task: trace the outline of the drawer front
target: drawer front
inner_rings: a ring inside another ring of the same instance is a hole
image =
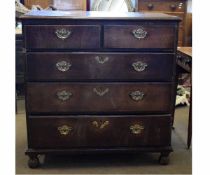
[[[185,0],[139,0],[138,3],[139,11],[154,11],[171,12],[185,12],[186,7],[186,3]]]
[[[143,54],[139,53],[135,54],[134,53],[126,54],[116,54],[102,53],[94,54],[90,53],[84,54],[80,53],[76,54],[66,53],[32,53],[27,55],[27,75],[29,80],[36,81],[59,80],[68,81],[81,80],[85,81],[90,80],[130,80],[128,81],[137,80],[172,80],[173,76],[173,70],[174,54]]]
[[[104,47],[107,48],[127,48],[134,49],[138,48],[159,49],[173,49],[175,45],[175,29],[173,26],[167,25],[154,25],[144,24],[142,25],[116,25],[104,26]]]
[[[30,26],[25,26],[26,48],[43,49],[82,49],[99,48],[100,46],[100,26],[95,26],[75,25],[39,25],[35,26],[29,25]]]
[[[82,147],[96,147],[100,146],[101,148],[106,147],[129,146],[133,147],[138,146],[168,146],[170,143],[170,135],[171,119],[169,115],[161,116],[96,116],[91,116],[35,116],[29,116],[28,124],[30,129],[29,130],[29,144],[31,148],[59,148]]]
[[[154,112],[158,111],[163,112],[169,112],[171,107],[170,104],[172,103],[171,96],[172,88],[172,84],[168,83],[28,83],[27,88],[27,106],[29,113],[68,113],[73,112],[96,113],[107,112],[105,113],[114,112]]]

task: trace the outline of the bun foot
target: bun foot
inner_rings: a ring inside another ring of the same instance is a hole
[[[40,164],[39,159],[36,157],[30,157],[28,161],[28,166],[31,168],[37,168]]]
[[[169,156],[167,155],[163,155],[161,154],[159,158],[159,164],[162,165],[168,165],[169,163]]]

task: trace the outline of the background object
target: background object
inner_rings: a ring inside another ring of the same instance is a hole
[[[86,0],[53,0],[53,7],[54,7],[59,10],[86,10]]]
[[[24,5],[25,3],[26,7],[30,8],[34,5],[38,5],[44,9],[50,6],[52,6],[59,10],[86,10],[86,0],[24,0]]]
[[[91,5],[90,10],[93,11],[117,11],[115,12],[124,11],[135,11],[135,2],[137,1],[133,0],[90,0],[90,7]]]
[[[192,27],[190,24],[190,18],[191,4],[192,0],[138,0],[138,11],[145,12],[159,12],[180,17],[182,20],[179,26],[179,31],[178,46],[190,46],[193,44],[190,41],[192,37],[191,35],[192,31]]]
[[[42,8],[46,8],[50,5],[52,4],[53,0],[24,0],[24,4],[26,7],[31,9],[32,7],[32,5],[38,5],[42,7]]]

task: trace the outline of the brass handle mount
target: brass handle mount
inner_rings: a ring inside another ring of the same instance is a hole
[[[109,57],[96,56],[95,59],[99,64],[103,64],[107,62],[109,59]]]
[[[144,129],[144,126],[139,124],[133,124],[135,125],[131,125],[130,128],[132,134],[137,134],[135,135],[140,134],[141,134]]]
[[[99,96],[101,96],[101,97],[105,95],[105,94],[109,92],[109,88],[101,89],[103,88],[94,88],[93,91],[94,92]]]
[[[57,92],[57,94],[56,94],[59,100],[64,101],[69,100],[67,99],[71,99],[70,98],[73,94],[72,93],[65,90]]]
[[[59,61],[61,62],[57,62],[56,65],[57,69],[62,72],[64,72],[68,71],[71,66],[71,64],[69,62],[65,61]]]
[[[69,134],[72,129],[73,128],[67,125],[63,125],[57,128],[58,130],[61,135],[65,135],[65,136]]]
[[[132,100],[136,101],[140,101],[143,100],[143,99],[145,95],[143,92],[139,91],[134,91],[130,93],[129,96],[130,96]]]
[[[64,40],[68,38],[72,33],[72,31],[65,28],[60,28],[62,29],[57,29],[55,32],[56,35],[59,39]]]
[[[109,121],[101,122],[101,124],[98,123],[100,122],[94,121],[91,123],[97,128],[102,129],[109,125]]]
[[[140,72],[144,71],[148,65],[148,64],[141,61],[137,61],[137,62],[132,63],[132,65],[135,71]]]
[[[134,29],[132,32],[132,33],[135,38],[140,40],[141,39],[147,38],[146,37],[148,33],[146,32],[148,31],[146,31],[141,27],[137,28],[139,29]]]

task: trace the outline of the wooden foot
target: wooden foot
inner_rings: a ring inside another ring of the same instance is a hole
[[[169,153],[161,153],[160,157],[159,158],[159,164],[164,165],[168,165],[169,163]]]
[[[37,168],[40,164],[39,160],[37,156],[29,156],[28,165],[30,168]]]

